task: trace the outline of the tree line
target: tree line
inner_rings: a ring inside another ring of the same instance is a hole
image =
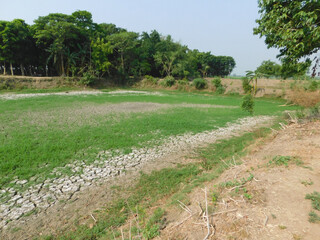
[[[202,52],[190,49],[186,46],[174,41],[170,35],[163,36],[155,30],[149,33],[145,32],[141,34],[134,32],[128,31],[113,24],[102,23],[98,24],[93,22],[91,13],[87,11],[76,11],[70,15],[58,13],[53,13],[46,16],[42,16],[35,20],[33,25],[28,25],[23,19],[16,19],[12,21],[0,21],[0,70],[2,74],[41,76],[60,76],[81,77],[87,75],[98,77],[120,77],[125,79],[131,76],[138,77],[149,75],[156,77],[174,76],[180,78],[185,78],[219,76],[228,76],[232,71],[236,64],[233,58],[229,56],[216,56],[208,52]]]

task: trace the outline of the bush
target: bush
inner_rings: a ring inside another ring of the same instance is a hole
[[[207,84],[206,80],[201,78],[197,78],[193,80],[193,85],[194,85],[196,89],[200,90],[206,88]]]
[[[154,77],[149,75],[145,75],[144,80],[145,83],[153,85],[156,85],[158,81],[158,78],[154,78]]]
[[[253,114],[254,106],[254,102],[253,98],[251,94],[248,94],[243,97],[243,101],[241,105],[241,108],[245,111],[250,112],[248,113]]]
[[[219,77],[215,77],[212,81],[212,83],[216,88],[217,90],[219,87],[223,87],[222,86],[221,78]]]
[[[253,88],[250,84],[250,82],[248,78],[244,77],[243,79],[242,77],[242,86],[245,93],[246,94],[251,93],[251,92]]]
[[[14,85],[8,81],[6,80],[5,79],[2,83],[1,81],[3,80],[0,80],[0,90],[10,90],[14,89]]]
[[[175,84],[175,80],[174,77],[170,76],[166,76],[168,77],[165,77],[162,83],[162,85],[167,87],[171,87]]]
[[[86,85],[87,86],[93,84],[96,78],[95,75],[90,72],[85,72],[80,80],[80,84]]]
[[[222,85],[221,78],[219,77],[215,77],[212,81],[212,83],[215,87],[216,88],[216,92],[219,94],[224,94],[226,90],[226,88]]]
[[[218,94],[224,94],[226,90],[225,87],[221,86],[217,88],[216,91]]]

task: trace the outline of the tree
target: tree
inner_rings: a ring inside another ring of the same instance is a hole
[[[104,39],[97,38],[94,42],[93,40],[91,45],[92,51],[92,59],[96,69],[99,72],[98,77],[101,78],[108,70],[111,65],[111,63],[108,58],[108,55],[112,53],[113,53],[113,51],[109,42],[107,43],[104,42]]]
[[[128,71],[127,65],[128,66],[129,65],[130,55],[138,43],[137,39],[139,35],[137,33],[133,32],[119,32],[121,33],[113,34],[111,35],[107,38],[115,52],[116,53],[118,54],[119,58],[119,62],[116,66],[118,67],[118,71],[125,76],[127,75]]]
[[[6,26],[8,22],[6,21],[0,21],[0,62],[3,62],[3,74],[6,75],[6,65],[7,57],[5,56],[5,52],[6,52],[4,48],[4,36],[3,32],[6,27]]]
[[[180,44],[173,41],[170,35],[169,35],[165,38],[161,39],[161,41],[157,44],[156,49],[157,47],[157,51],[154,55],[154,59],[157,65],[162,67],[162,73],[166,76],[171,76],[174,71],[178,71],[177,67],[182,67],[178,65],[186,56],[187,47],[183,46]]]
[[[259,7],[260,19],[255,21],[260,25],[254,29],[254,34],[260,35],[260,37],[265,37],[265,41],[268,47],[275,47],[280,49],[279,57],[287,58],[291,62],[295,63],[303,57],[307,57],[319,51],[320,47],[320,1],[312,0],[288,0],[284,1],[270,0],[259,0]]]
[[[4,60],[9,62],[10,64],[11,75],[14,75],[13,68],[13,64],[19,64],[22,75],[24,75],[24,64],[28,62],[29,56],[29,52],[32,48],[33,41],[32,36],[30,32],[29,27],[23,20],[19,19],[14,20],[6,23],[4,28],[1,32],[2,44],[1,49],[3,56]]]
[[[280,77],[281,75],[282,66],[270,60],[266,60],[268,61],[263,61],[260,66],[256,69],[256,72],[258,72],[262,74],[267,78],[272,76],[276,77]]]
[[[38,47],[47,53],[47,66],[51,60],[56,67],[57,71],[59,75],[64,76],[66,75],[66,71],[65,62],[68,61],[67,57],[72,55],[67,53],[79,52],[87,46],[88,50],[90,46],[90,35],[85,30],[88,26],[89,19],[83,20],[90,16],[83,17],[79,17],[82,15],[78,12],[79,13],[74,15],[77,17],[64,14],[50,14],[47,16],[38,18],[33,26]]]
[[[258,79],[263,77],[265,76],[261,73],[256,71],[246,71],[246,76],[249,80],[249,84],[252,83],[252,91],[253,89],[252,94],[255,95],[256,95],[258,87]]]

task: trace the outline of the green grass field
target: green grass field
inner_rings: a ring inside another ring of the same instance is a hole
[[[158,144],[167,137],[191,132],[196,133],[221,127],[240,118],[249,116],[240,109],[241,97],[237,96],[223,96],[163,91],[159,94],[120,94],[116,95],[110,94],[67,96],[45,96],[12,100],[4,100],[0,98],[0,186],[6,187],[16,176],[20,179],[28,179],[36,175],[48,178],[55,167],[59,167],[76,160],[94,161],[99,151],[106,150],[112,151],[117,150],[126,153],[130,152],[132,148],[137,148]],[[255,115],[279,115],[283,111],[295,107],[282,107],[283,101],[274,99],[257,99],[255,105]],[[148,111],[130,109],[134,105],[129,105],[124,109],[118,109],[116,105],[126,102],[137,103],[156,103],[155,108]],[[186,104],[207,104],[200,107],[190,107]],[[225,108],[210,107],[210,105],[225,105]],[[105,111],[112,103],[113,110]],[[160,104],[167,104],[163,108]]]

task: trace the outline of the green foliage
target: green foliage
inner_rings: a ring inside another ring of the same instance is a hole
[[[269,161],[268,165],[284,166],[288,167],[289,163],[294,163],[298,166],[301,166],[303,163],[299,158],[290,156],[282,156],[278,155],[280,156],[276,156],[271,160]]]
[[[82,84],[88,86],[92,84],[93,84],[96,79],[95,75],[90,72],[85,72],[80,80],[80,84]]]
[[[221,86],[216,89],[216,93],[220,94],[224,94],[226,90],[225,87]]]
[[[313,193],[309,194],[306,195],[305,199],[311,200],[313,209],[319,211],[320,211],[320,193],[315,191]],[[316,212],[312,211],[309,214],[309,221],[313,223],[320,223],[320,217]]]
[[[319,20],[318,22],[320,3],[317,1],[310,0],[304,1],[294,1],[284,2],[259,0],[259,9],[260,17],[257,21],[259,26],[254,29],[254,33],[266,37],[265,41],[268,47],[275,47],[280,48],[281,55],[293,59],[298,59],[304,56],[310,55],[319,49],[320,35],[318,30],[319,26]]]
[[[144,77],[145,82],[146,82],[152,85],[156,85],[158,81],[158,78],[152,77],[154,76],[146,75]]]
[[[250,81],[247,77],[243,77],[242,80],[242,87],[245,93],[246,94],[250,94],[252,92],[253,88],[250,83]]]
[[[112,64],[109,60],[109,55],[113,54],[113,50],[111,47],[111,43],[109,42],[105,43],[104,41],[106,40],[98,38],[96,40],[91,42],[92,55],[92,59],[93,63],[94,64],[96,69],[100,74],[99,73],[99,78],[103,76],[109,69]]]
[[[151,217],[148,221],[144,229],[143,230],[143,236],[147,239],[152,239],[159,235],[160,233],[160,228],[159,224],[161,223],[161,219],[165,213],[163,209],[159,208],[157,208]]]
[[[314,223],[320,223],[320,217],[316,212],[312,211],[309,213],[309,222]]]
[[[193,80],[193,85],[194,85],[196,89],[200,90],[205,88],[207,87],[207,83],[205,79],[199,78],[197,78]]]
[[[272,161],[275,165],[279,166],[283,165],[287,167],[290,160],[291,162],[292,158],[291,156],[275,156],[272,160]]]
[[[226,89],[225,88],[222,84],[221,78],[219,77],[215,77],[212,81],[212,82],[216,89],[216,93],[221,94],[223,94],[224,93]]]
[[[166,87],[172,87],[175,83],[176,82],[174,77],[170,76],[168,76],[162,81],[162,85]]]
[[[250,94],[248,94],[244,96],[243,99],[241,106],[241,108],[245,111],[250,112],[248,113],[253,114],[254,108],[254,103],[253,96]]]
[[[216,89],[222,86],[222,82],[220,77],[215,77],[212,81],[212,82]]]
[[[305,186],[310,186],[314,184],[313,181],[309,180],[311,181],[306,181],[308,180],[304,181],[301,181],[301,185],[302,184]]]
[[[196,78],[201,76],[220,76],[229,75],[234,68],[236,63],[231,56],[214,56],[210,52],[204,53],[195,50],[191,50],[186,46],[174,41],[170,35],[162,37],[155,29],[149,33],[143,32],[142,34],[128,31],[111,24],[102,23],[98,24],[93,22],[91,13],[86,11],[76,11],[70,15],[66,14],[55,13],[40,17],[30,26],[20,19],[16,19],[12,21],[0,21],[0,67],[4,74],[8,73],[7,69],[12,66],[12,74],[29,74],[43,76],[65,76],[80,77],[87,71],[95,70],[94,74],[100,78],[107,75],[120,81],[116,82],[123,85],[133,77],[139,78],[145,75],[157,77],[173,76],[179,78]]]
[[[218,201],[219,197],[219,193],[215,192],[213,192],[212,195],[212,201],[214,205],[216,205]]]
[[[312,201],[312,205],[313,209],[320,211],[320,193],[315,191],[315,192],[306,195],[305,199],[308,199]]]
[[[320,25],[318,20],[320,16],[319,10],[320,6],[320,2],[312,0],[302,1],[287,1],[283,2],[273,1],[259,0],[259,8],[260,18],[256,21],[259,26],[253,32],[261,37],[265,37],[265,43],[270,47],[275,47],[280,49],[280,56],[289,63],[297,64],[300,58],[309,56],[317,52],[320,48],[320,35],[318,30]],[[314,67],[313,75],[315,75],[315,69]]]
[[[260,66],[256,69],[256,72],[258,72],[262,74],[267,78],[272,76],[277,77],[281,76],[281,65],[277,64],[278,63],[273,62],[270,60],[266,61],[263,61]]]

